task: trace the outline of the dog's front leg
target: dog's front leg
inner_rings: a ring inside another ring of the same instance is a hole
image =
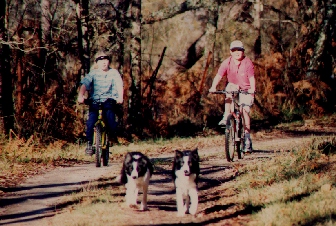
[[[189,211],[190,214],[195,215],[197,210],[198,204],[198,193],[196,188],[192,189],[189,190],[189,194],[191,202],[191,203]]]
[[[131,205],[131,195],[132,197],[131,193],[132,195],[130,184],[126,184],[126,193],[125,197],[126,205],[129,206]]]
[[[132,198],[132,205],[135,205],[136,207],[137,203],[137,199],[139,191],[140,190],[136,187],[135,189],[134,187],[134,190]]]
[[[141,205],[140,210],[144,210],[142,211],[148,210],[147,205],[147,198],[148,188],[148,184],[144,184],[146,185],[143,185],[143,195]]]
[[[183,200],[183,193],[182,189],[178,188],[176,188],[176,195],[177,209],[178,213],[177,211],[177,216],[179,216],[180,217],[185,215],[186,211],[186,210]]]
[[[136,184],[131,183],[127,183],[129,184],[126,184],[126,205],[129,206],[136,206],[137,202],[137,198],[138,190],[135,185]]]

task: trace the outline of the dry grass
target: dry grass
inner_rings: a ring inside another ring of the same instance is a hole
[[[321,190],[314,192],[306,197],[298,201],[286,202],[279,202],[269,205],[262,209],[260,213],[256,214],[255,219],[257,221],[252,224],[259,225],[336,225],[335,215],[336,211],[336,207],[335,203],[336,197],[336,189],[333,188],[327,191]]]
[[[336,172],[335,137],[331,137],[317,138],[313,138],[311,144],[297,151],[293,151],[289,154],[281,155],[269,161],[263,161],[251,166],[248,166],[241,170],[242,175],[236,182],[234,186],[239,192],[238,196],[239,203],[256,210],[250,225],[335,225],[336,206],[334,205],[336,196]],[[332,146],[334,153],[324,154],[326,148]]]
[[[0,150],[0,187],[9,187],[14,186],[26,178],[59,165],[69,166],[78,163],[89,160],[89,157],[84,155],[83,148],[78,145],[69,143],[62,141],[56,141],[47,145],[43,144],[38,138],[32,136],[26,140],[17,138],[9,140],[1,139],[2,144]]]

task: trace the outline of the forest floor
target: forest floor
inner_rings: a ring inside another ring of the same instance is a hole
[[[176,217],[175,191],[170,176],[170,164],[166,164],[173,158],[172,153],[161,152],[148,157],[155,160],[155,172],[151,180],[148,198],[149,211],[142,212],[135,209],[128,209],[124,206],[119,206],[122,210],[124,225],[176,225],[180,224],[211,225],[243,225],[249,221],[253,210],[243,209],[235,205],[222,206],[215,203],[219,197],[231,197],[230,191],[221,191],[220,184],[233,182],[237,174],[237,166],[252,164],[261,159],[267,159],[291,149],[299,146],[309,140],[312,136],[318,136],[323,134],[336,135],[336,130],[334,126],[326,127],[306,125],[295,131],[274,130],[266,134],[253,134],[254,153],[245,155],[243,159],[228,163],[225,159],[222,147],[202,147],[198,149],[201,160],[201,173],[199,187],[199,204],[198,211],[196,216],[187,215],[182,218]],[[65,195],[83,191],[92,181],[109,180],[109,186],[105,189],[112,189],[116,187],[122,187],[117,180],[121,167],[121,159],[113,159],[107,167],[96,168],[94,163],[76,165],[42,170],[38,174],[18,183],[18,185],[7,189],[0,194],[0,225],[32,225],[36,226],[49,225],[60,225],[54,222],[52,217],[71,211],[71,203],[64,204],[62,200]],[[117,223],[110,222],[106,225],[116,225]],[[219,214],[221,217],[212,217]]]

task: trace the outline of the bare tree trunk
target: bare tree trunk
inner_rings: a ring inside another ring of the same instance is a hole
[[[316,4],[311,5],[307,5],[305,1],[301,0],[296,0],[299,6],[299,11],[302,19],[301,23],[307,27],[309,35],[304,36],[309,38],[308,43],[315,43],[313,55],[311,55],[306,74],[306,79],[311,79],[318,78],[320,69],[326,66],[323,59],[328,54],[329,48],[328,44],[332,42],[332,33],[335,29],[335,19],[336,15],[335,13],[336,9],[335,6],[334,1],[320,1]],[[317,12],[321,17],[318,21],[312,12]],[[308,20],[316,24],[305,22]],[[312,40],[312,36],[315,39],[317,40]],[[301,40],[302,43],[306,40]]]
[[[0,133],[3,134],[5,133],[5,121],[3,109],[4,109],[3,100],[2,95],[3,97],[3,78],[8,70],[6,67],[7,64],[5,56],[6,56],[6,50],[8,46],[4,45],[6,44],[1,43],[0,48],[0,98]],[[0,9],[1,9],[0,14],[0,40],[2,40],[6,41],[7,39],[7,34],[5,25],[6,11],[7,7],[6,2],[6,0],[1,0]]]
[[[131,10],[130,15],[131,22],[130,39],[130,53],[131,71],[130,69],[131,77],[131,90],[132,94],[131,95],[130,112],[129,119],[134,131],[141,133],[143,125],[142,124],[143,120],[139,120],[142,116],[141,91],[141,0],[132,0],[130,10]]]
[[[22,13],[19,11],[21,13],[21,17],[19,21],[20,21],[17,29],[17,33],[18,49],[15,50],[16,56],[16,73],[17,79],[16,90],[16,101],[14,104],[16,112],[14,112],[20,116],[21,115],[22,105],[22,96],[23,84],[22,80],[23,76],[23,68],[24,50],[24,46],[22,42],[23,38],[22,37],[24,29],[23,24],[24,11],[26,6],[26,5],[23,1],[18,0],[18,5],[21,7]]]
[[[119,30],[121,34],[118,38],[118,43],[119,47],[118,51],[114,53],[116,56],[116,61],[118,66],[118,70],[122,71],[122,75],[124,86],[124,100],[122,108],[123,110],[117,113],[119,126],[125,131],[127,130],[129,123],[128,124],[130,105],[131,107],[131,99],[132,93],[130,88],[132,83],[131,78],[131,56],[130,51],[131,35],[129,25],[129,19],[131,16],[131,10],[130,8],[131,4],[131,0],[124,0],[117,3],[119,4],[111,4],[115,10],[117,14],[116,16],[117,20],[115,24],[117,30]]]
[[[82,15],[81,21],[82,21],[81,25],[82,33],[83,55],[83,60],[85,73],[88,73],[90,69],[90,45],[88,33],[89,19],[89,0],[82,0]]]
[[[81,71],[79,72],[80,76],[83,76],[90,71],[90,50],[89,46],[88,29],[89,4],[88,0],[74,0],[76,7],[77,28],[78,32],[78,47],[79,57],[81,61],[82,65]]]
[[[42,69],[41,72],[42,78],[40,79],[38,78],[39,83],[38,86],[39,89],[44,90],[46,89],[45,82],[46,84],[46,75],[48,72],[47,62],[48,60],[48,50],[51,43],[51,19],[50,4],[49,0],[41,0],[40,5],[41,9],[40,20],[40,24],[41,46],[39,47],[44,47],[46,48],[41,48],[39,65]]]
[[[212,4],[214,5],[209,6],[208,13],[209,14],[208,16],[209,20],[207,24],[206,33],[205,32],[206,39],[204,51],[204,57],[208,57],[210,53],[215,53],[216,37],[217,28],[218,16],[219,5],[217,1],[216,1]],[[214,69],[214,61],[215,57],[212,57],[212,67],[210,67],[210,71],[213,67]],[[207,67],[207,61],[204,61],[204,68]],[[211,70],[210,73],[211,75]]]
[[[23,56],[24,58],[23,49],[23,44],[20,44],[18,50],[16,50],[17,60],[16,64],[17,64],[16,70],[17,80],[16,91],[17,95],[17,101],[16,106],[17,106],[16,110],[19,115],[21,115],[22,105],[22,95],[23,85],[22,81],[23,73]],[[21,40],[21,37],[23,32],[23,28],[22,23],[21,23],[18,28],[18,39]]]
[[[326,1],[325,3],[326,5],[324,9],[320,11],[321,15],[325,15],[321,24],[321,28],[319,29],[319,33],[318,38],[315,45],[314,52],[314,53],[310,61],[310,62],[306,76],[308,78],[314,78],[318,75],[315,73],[319,70],[321,63],[321,61],[326,50],[328,41],[332,42],[331,41],[330,33],[330,29],[335,23],[335,7],[333,7],[331,1]]]
[[[9,129],[13,127],[13,112],[12,89],[12,77],[10,71],[10,49],[8,45],[3,42],[8,41],[8,32],[7,34],[8,26],[8,16],[9,14],[7,2],[6,0],[0,0],[0,133],[4,134],[8,134]]]
[[[45,46],[49,45],[51,41],[51,23],[50,25],[51,19],[50,8],[50,4],[49,0],[41,0],[41,28],[42,40]]]
[[[256,11],[255,14],[254,25],[257,30],[258,33],[257,38],[254,44],[254,59],[257,60],[261,55],[261,24],[260,13],[262,10],[262,3],[259,1],[261,0],[256,0],[254,4],[254,7]]]

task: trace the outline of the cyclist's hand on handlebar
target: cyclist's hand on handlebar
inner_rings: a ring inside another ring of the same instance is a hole
[[[216,92],[216,88],[212,87],[209,89],[210,94],[212,92]]]
[[[81,104],[83,104],[85,100],[84,96],[82,95],[78,95],[77,102]]]
[[[123,98],[119,98],[117,100],[116,98],[116,102],[119,104],[122,104],[123,102]]]
[[[247,90],[248,93],[254,95],[255,93],[255,89],[250,88],[250,89]]]

